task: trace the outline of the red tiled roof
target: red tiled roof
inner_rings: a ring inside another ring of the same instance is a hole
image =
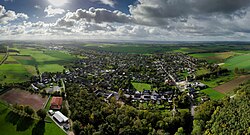
[[[50,108],[53,109],[61,109],[63,99],[61,98],[63,97],[52,97],[51,104]]]

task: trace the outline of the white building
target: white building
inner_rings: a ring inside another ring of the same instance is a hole
[[[68,122],[68,118],[61,113],[60,111],[56,111],[54,115],[53,114],[53,118],[55,118],[59,123]]]

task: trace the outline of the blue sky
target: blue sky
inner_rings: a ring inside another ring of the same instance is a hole
[[[0,39],[63,39],[98,40],[106,39],[111,41],[118,40],[147,40],[170,41],[210,41],[214,40],[219,41],[246,41],[250,39],[250,27],[248,24],[250,21],[250,0],[239,0],[235,1],[229,0],[0,0]]]

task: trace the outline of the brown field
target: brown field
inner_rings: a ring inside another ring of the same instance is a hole
[[[11,57],[13,57],[17,60],[32,60],[34,59],[30,56],[24,56],[20,55],[20,56],[17,55],[15,56],[15,55]]]
[[[250,80],[250,75],[244,75],[242,76],[241,76],[233,80],[223,84],[214,88],[214,90],[215,90],[219,92],[224,93],[224,94],[230,92],[236,88],[241,84],[247,81],[248,80]]]
[[[44,103],[45,103],[48,98],[49,97],[42,98],[42,96],[40,95],[35,94],[31,94],[30,92],[19,89],[13,89],[9,91],[8,91],[0,96],[0,100],[1,99],[11,104],[28,105],[32,107],[33,109],[38,110],[42,108]]]

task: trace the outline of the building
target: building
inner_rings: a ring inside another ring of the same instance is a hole
[[[54,119],[58,121],[56,122],[63,123],[68,122],[68,118],[59,111],[56,111],[53,116]]]
[[[51,109],[56,110],[60,110],[62,106],[62,101],[63,101],[62,97],[52,97],[50,108]]]

